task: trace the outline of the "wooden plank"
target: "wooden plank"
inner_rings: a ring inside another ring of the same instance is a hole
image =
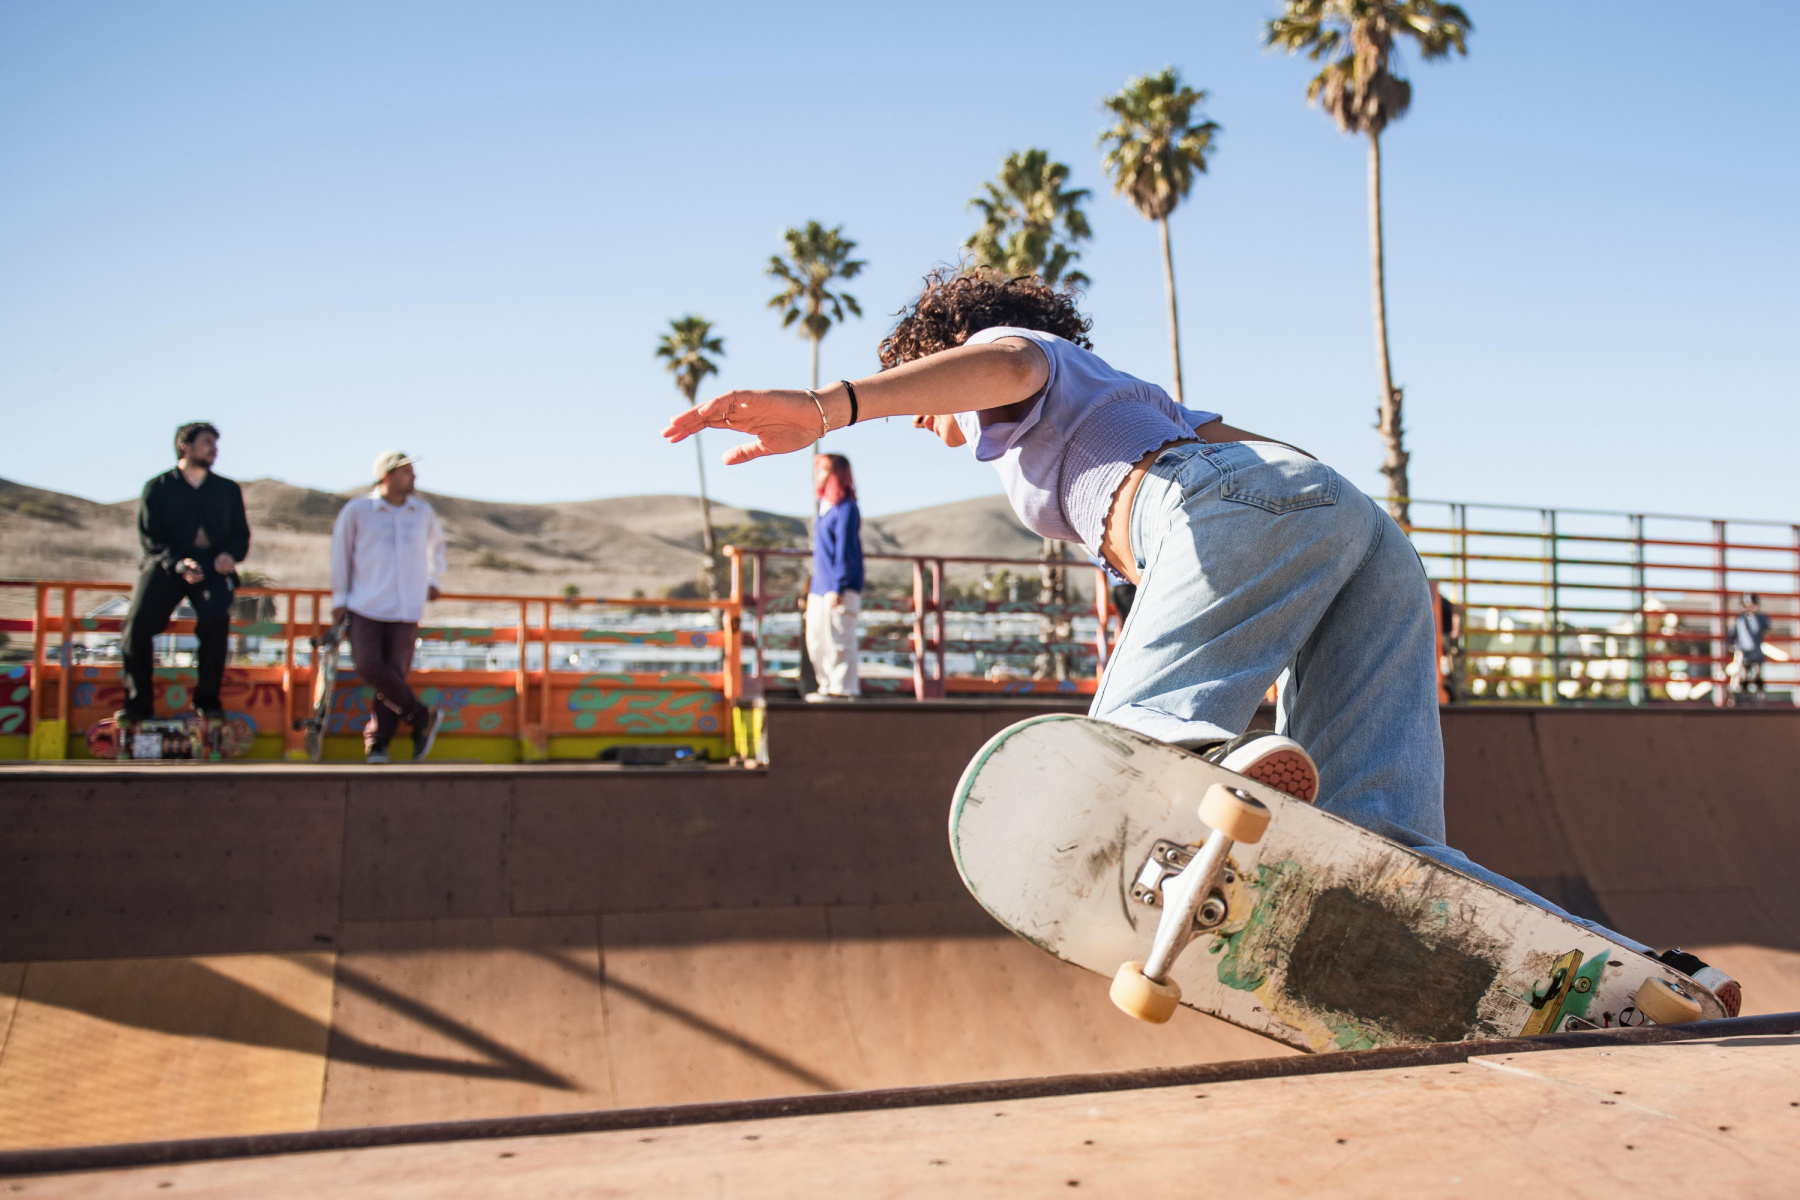
[[[505,776],[432,777],[413,774],[379,774],[347,780],[342,914],[346,922],[512,915],[507,891],[512,779]]]
[[[1537,747],[1531,712],[1451,709],[1444,712],[1445,796],[1448,842],[1488,868],[1512,878],[1581,875],[1581,870],[1554,806]]]
[[[26,965],[22,963],[0,963],[0,1062],[4,1062],[5,1048],[16,1011]]]
[[[597,923],[592,917],[533,917],[346,925],[338,965],[332,1041],[321,1124],[328,1127],[405,1123],[604,1108],[613,1103],[605,1046]]]
[[[853,1035],[821,907],[606,916],[602,921],[608,1054],[612,1066],[616,1104],[634,1106],[775,1095],[866,1086],[869,1075]]]
[[[857,1042],[875,1088],[1208,1062],[1296,1053],[1266,1038],[1184,1007],[1166,1027],[1151,1027],[1124,1016],[1109,1002],[1106,980],[1057,959],[1006,932],[971,901],[954,904],[832,908],[829,912],[834,954]]]
[[[47,776],[12,782],[0,790],[0,828],[7,830],[0,875],[0,958],[11,961],[243,951],[294,952],[330,946],[336,930],[344,827],[343,781],[219,766],[198,786],[194,778],[147,765],[136,774]]]
[[[332,953],[295,954],[29,963],[0,1063],[0,1148],[91,1144],[315,1128],[324,1079],[332,990]]]
[[[741,1199],[1070,1194],[1185,1196],[1226,1172],[1236,1187],[1266,1200],[1313,1196],[1564,1195],[1575,1189],[1621,1195],[1696,1192],[1776,1196],[1791,1191],[1800,1114],[1790,1103],[1800,1038],[1760,1038],[1734,1042],[1553,1052],[1446,1066],[1276,1079],[976,1105],[865,1112],[674,1128],[341,1151],[22,1180],[34,1196],[67,1198],[122,1194],[166,1183],[183,1196],[251,1200],[304,1192],[398,1200],[447,1194],[642,1197],[722,1194]]]

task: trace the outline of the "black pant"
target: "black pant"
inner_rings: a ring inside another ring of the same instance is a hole
[[[198,682],[193,696],[194,708],[202,713],[222,712],[220,693],[228,646],[230,611],[235,589],[234,580],[208,570],[200,583],[188,584],[181,577],[153,564],[145,568],[136,582],[124,627],[123,662],[126,692],[125,711],[133,720],[154,717],[153,639],[167,629],[171,615],[184,597],[191,603],[196,615]]]
[[[365,727],[365,745],[371,748],[386,746],[394,734],[400,721],[405,719],[417,734],[423,731],[429,722],[431,714],[410,689],[407,678],[414,651],[418,627],[417,623],[376,621],[353,611],[350,615],[349,636],[354,664],[363,683],[374,691],[371,719]]]

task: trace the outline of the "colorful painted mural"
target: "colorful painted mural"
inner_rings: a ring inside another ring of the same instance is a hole
[[[0,735],[24,734],[27,729],[31,691],[30,666],[25,664],[16,664],[0,669]]]

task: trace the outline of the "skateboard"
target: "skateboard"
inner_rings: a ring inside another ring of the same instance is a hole
[[[313,669],[312,705],[310,715],[295,724],[304,731],[304,745],[309,761],[316,763],[322,761],[325,735],[335,689],[341,641],[347,627],[347,620],[340,620],[333,623],[325,636],[311,638]]]
[[[949,835],[958,870],[974,897],[1003,925],[1052,955],[1114,979],[1111,997],[1128,1015],[1165,1022],[1180,1003],[1309,1052],[1485,1039],[1725,1017],[1717,996],[1672,968],[1380,836],[1182,750],[1108,723],[1064,714],[1021,721],[991,738],[963,772],[950,810]]]
[[[85,734],[87,748],[96,758],[128,760],[160,760],[177,759],[211,761],[242,756],[254,743],[254,732],[245,718],[238,716],[209,720],[196,713],[175,716],[151,718],[132,723],[127,732],[114,717],[107,717],[88,727]]]

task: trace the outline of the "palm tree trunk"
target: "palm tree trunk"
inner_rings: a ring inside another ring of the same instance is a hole
[[[1381,187],[1381,159],[1378,133],[1370,132],[1369,191],[1372,282],[1375,336],[1381,389],[1377,428],[1383,440],[1385,452],[1381,470],[1387,485],[1389,513],[1399,522],[1408,525],[1410,490],[1408,476],[1409,455],[1403,446],[1402,407],[1403,393],[1393,385],[1389,347],[1385,301]]]
[[[1164,262],[1174,386],[1173,397],[1177,404],[1183,404],[1183,376],[1181,360],[1175,284],[1168,219],[1165,215],[1159,222]]]
[[[716,571],[717,567],[715,535],[711,514],[704,469],[704,456],[702,452],[700,436],[697,432],[694,438],[696,453],[703,532],[703,544],[706,557],[706,591],[708,599],[718,600]]]

